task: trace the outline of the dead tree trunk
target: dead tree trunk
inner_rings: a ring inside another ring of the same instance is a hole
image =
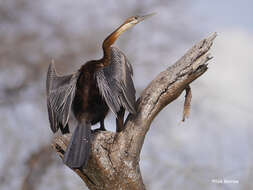
[[[140,154],[145,137],[152,121],[159,112],[167,105],[178,97],[186,89],[189,93],[189,84],[207,71],[207,61],[211,59],[210,55],[208,52],[211,47],[216,36],[216,32],[212,35],[196,44],[180,59],[174,64],[158,75],[147,87],[142,93],[137,102],[138,111],[136,115],[128,115],[125,125],[125,129],[121,133],[108,132],[97,132],[92,135],[92,142],[91,155],[86,169],[79,170],[79,169],[74,170],[82,179],[91,190],[144,190],[145,188],[142,178],[139,163]],[[64,152],[70,139],[71,135],[65,135],[58,137],[56,137],[52,145],[60,156],[63,157]],[[185,104],[189,107],[189,98]]]

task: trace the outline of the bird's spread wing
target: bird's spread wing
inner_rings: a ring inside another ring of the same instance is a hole
[[[132,79],[133,72],[132,67],[130,63],[125,56],[119,49],[115,47],[111,47],[111,55],[110,64],[104,68],[100,69],[95,73],[99,90],[112,112],[116,115],[122,106],[131,113],[136,113],[135,102],[135,90],[134,85]]]
[[[55,63],[51,63],[49,66],[47,76],[46,86],[47,96],[47,104],[50,124],[52,131],[56,132],[61,124],[64,128],[65,127],[68,121],[71,109],[72,102],[74,98],[75,94],[76,84],[79,74],[79,72],[72,74],[64,76],[58,76],[55,69],[54,64]]]

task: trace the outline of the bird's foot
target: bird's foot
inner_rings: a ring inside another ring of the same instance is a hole
[[[106,129],[104,128],[100,128],[102,127],[92,130],[93,133],[95,133],[99,131],[106,131]]]

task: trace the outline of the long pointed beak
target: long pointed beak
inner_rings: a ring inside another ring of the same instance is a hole
[[[138,23],[156,14],[157,13],[150,13],[152,14],[148,14],[143,16],[139,16],[137,17]]]

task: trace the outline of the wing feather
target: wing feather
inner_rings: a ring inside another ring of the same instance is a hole
[[[115,47],[111,47],[111,60],[109,65],[97,71],[95,75],[97,80],[98,87],[101,93],[108,105],[112,112],[116,115],[122,106],[131,113],[136,113],[135,102],[135,93],[136,93],[132,78],[133,74],[133,70],[131,64],[123,53],[119,49]]]
[[[47,98],[48,115],[49,115],[50,126],[53,132],[56,132],[59,128],[60,123],[64,128],[66,126],[69,119],[69,117],[71,110],[72,102],[75,96],[76,84],[79,74],[79,72],[73,74],[62,76],[57,75],[53,61],[49,66],[47,76],[46,86]]]

